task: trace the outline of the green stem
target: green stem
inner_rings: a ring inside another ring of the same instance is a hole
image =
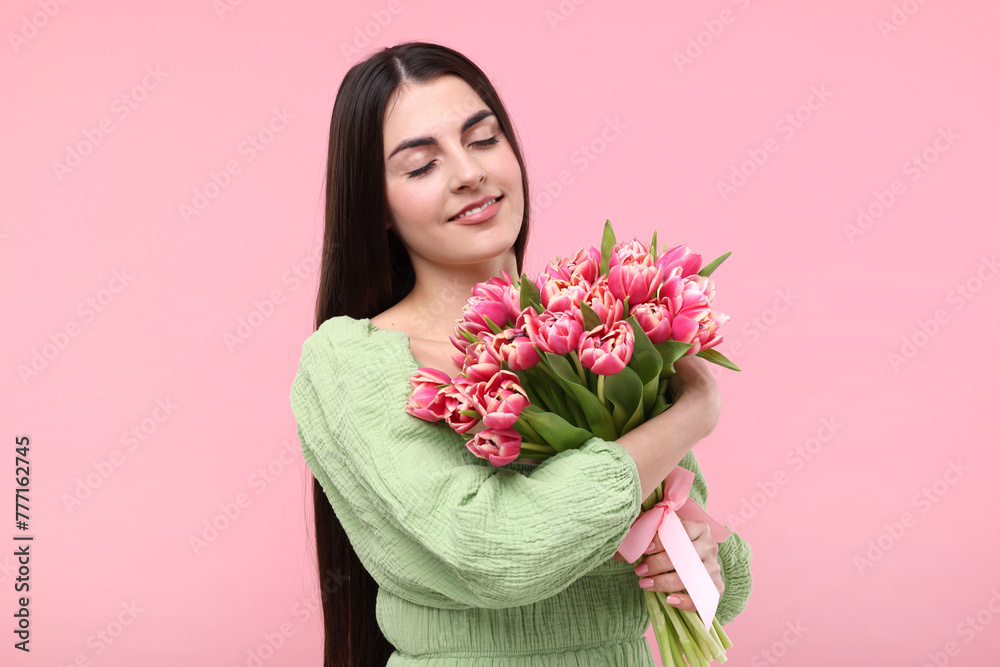
[[[678,610],[680,618],[684,621],[692,638],[697,644],[699,649],[708,661],[715,659],[722,655],[722,662],[726,659],[721,646],[710,634],[697,611]]]
[[[679,654],[676,648],[676,643],[673,639],[670,629],[659,603],[656,599],[653,591],[643,590],[646,599],[647,607],[652,623],[663,667],[685,667],[683,660],[678,661]]]
[[[570,356],[573,362],[579,376],[584,387],[588,387],[588,382],[586,377],[585,370],[580,361],[576,350],[570,351]]]
[[[548,398],[554,409],[548,411],[563,416],[569,416],[570,412],[566,404],[565,398],[562,394],[562,391],[554,374],[543,361],[536,366],[552,379],[552,385],[545,385],[545,389],[548,395]]]
[[[692,639],[683,621],[679,615],[679,611],[664,600],[668,594],[662,593],[659,599],[667,618],[671,623],[678,637],[681,649],[687,662],[694,667],[708,667],[708,661],[701,652],[696,643]]]
[[[730,639],[729,639],[717,617],[713,619],[713,626],[712,630],[716,634],[716,638],[724,649],[729,648],[733,645]]]
[[[526,418],[520,418],[520,416],[516,426],[522,427],[529,435],[534,442],[548,446],[546,441],[530,424]],[[523,445],[523,438],[522,443]]]
[[[540,453],[553,455],[558,452],[550,446],[546,445],[533,443],[522,440],[520,445],[522,450],[527,450],[533,453]]]

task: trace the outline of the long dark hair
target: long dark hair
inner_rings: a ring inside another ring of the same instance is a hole
[[[333,316],[345,315],[359,319],[375,316],[400,301],[414,287],[415,275],[408,253],[396,233],[384,225],[388,212],[384,186],[383,122],[387,104],[401,83],[425,82],[449,73],[465,80],[493,112],[520,165],[525,206],[520,233],[514,243],[517,271],[519,276],[529,230],[529,193],[526,172],[516,133],[500,97],[483,72],[465,56],[440,44],[412,42],[385,48],[349,69],[338,91],[331,118],[326,185],[325,228],[321,272],[315,312],[315,328]],[[319,483],[314,476],[313,491],[318,568],[324,621],[324,667],[369,667],[385,664],[394,648],[377,625],[375,611],[377,584],[360,562]]]

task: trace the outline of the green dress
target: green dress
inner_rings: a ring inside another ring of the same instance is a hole
[[[443,422],[427,422],[403,412],[410,390],[408,379],[420,365],[411,353],[407,333],[379,329],[368,320],[339,316],[327,320],[305,342],[290,398],[306,463],[319,481],[361,562],[379,585],[376,614],[382,632],[395,648],[387,667],[610,667],[655,667],[645,633],[651,623],[633,565],[612,558],[642,507],[640,479],[633,458],[616,442],[593,437],[578,449],[565,451],[539,464],[513,463],[499,468],[469,452],[462,437]],[[726,625],[745,608],[751,586],[749,546],[734,532],[719,548],[725,588],[716,616]],[[697,474],[690,496],[704,507],[708,489],[692,452],[679,463]]]

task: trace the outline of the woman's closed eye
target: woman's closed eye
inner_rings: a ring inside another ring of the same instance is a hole
[[[418,169],[407,174],[407,178],[416,178],[428,172],[434,164],[434,160]],[[499,143],[499,139],[495,136],[488,139],[475,142],[471,145],[487,147]]]

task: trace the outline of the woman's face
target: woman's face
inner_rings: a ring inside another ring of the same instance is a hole
[[[464,80],[454,75],[444,75],[422,84],[406,84],[398,90],[394,103],[390,102],[384,124],[385,185],[390,219],[386,221],[410,252],[432,264],[471,264],[489,260],[510,253],[521,228],[524,206],[521,168],[511,146],[490,109]],[[455,217],[470,205],[497,197],[499,201],[480,212],[455,221]]]

